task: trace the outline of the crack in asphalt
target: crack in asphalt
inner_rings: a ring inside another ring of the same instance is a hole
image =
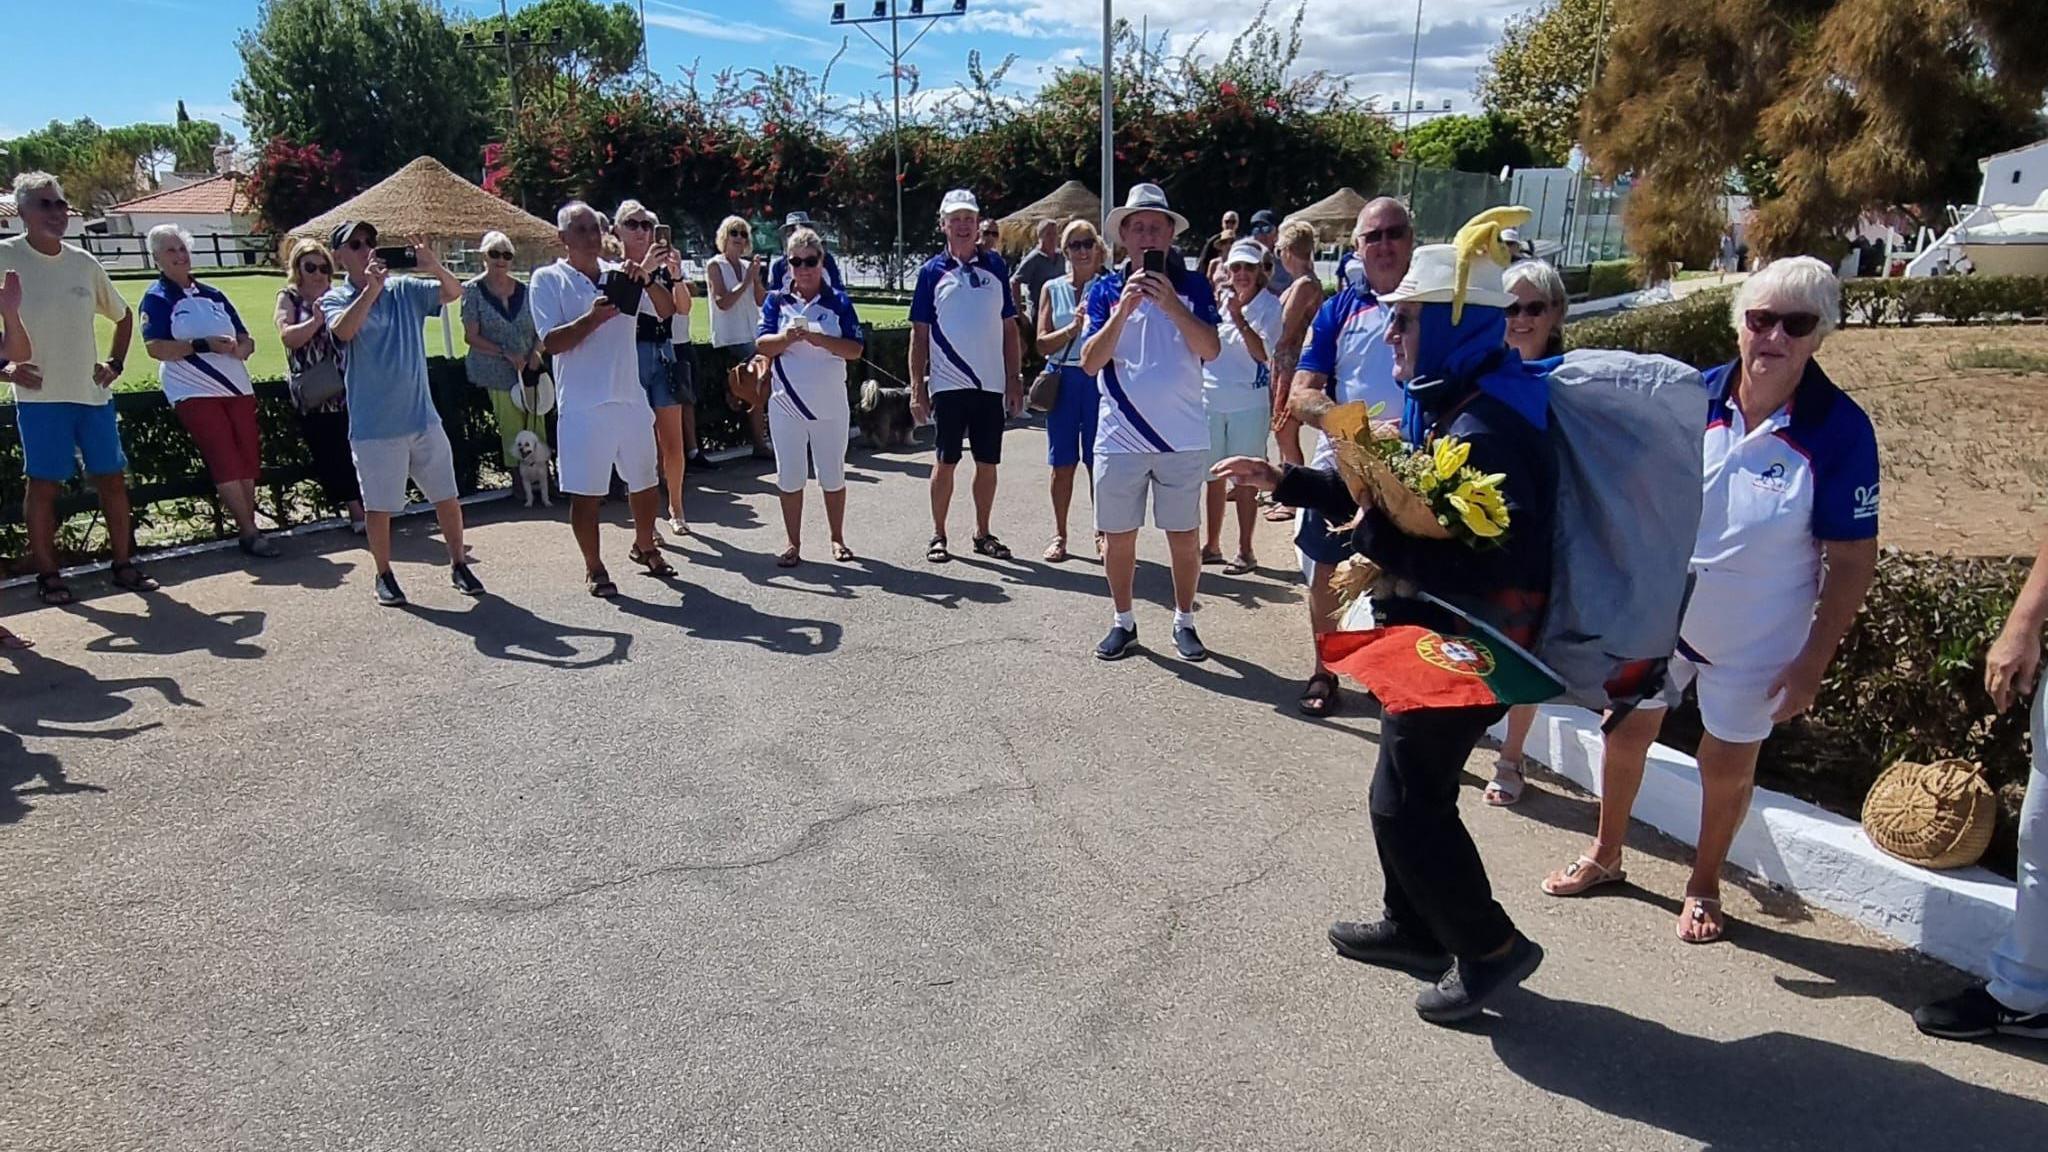
[[[841,826],[879,812],[920,807],[943,806],[988,796],[1028,794],[1029,786],[989,782],[960,791],[860,804],[810,823],[803,832],[779,848],[761,854],[728,861],[675,862],[639,869],[617,876],[577,883],[544,897],[500,897],[466,902],[480,910],[493,913],[522,914],[546,911],[570,901],[666,876],[742,872],[774,865],[817,847]]]

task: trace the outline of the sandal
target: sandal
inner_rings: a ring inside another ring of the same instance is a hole
[[[657,546],[648,548],[644,551],[637,548],[629,550],[629,557],[632,562],[642,565],[648,575],[663,579],[670,579],[676,577],[676,571],[666,560]]]
[[[832,541],[832,556],[835,561],[843,563],[850,562],[856,558],[854,552],[842,541]]]
[[[158,590],[160,586],[159,582],[141,571],[133,562],[129,561],[112,565],[109,570],[111,582],[117,587],[132,592],[145,592]]]
[[[800,551],[797,545],[791,545],[779,554],[775,562],[778,568],[794,568],[801,563]]]
[[[1592,889],[1604,885],[1626,881],[1626,871],[1618,867],[1609,868],[1590,856],[1582,855],[1566,867],[1545,877],[1541,883],[1542,890],[1547,894],[1558,897],[1570,897],[1582,895]]]
[[[1048,563],[1061,563],[1070,558],[1066,546],[1066,542],[1064,536],[1055,536],[1044,551],[1043,558]]]
[[[1225,555],[1219,550],[1203,550],[1200,556],[1200,565],[1205,566],[1221,565],[1225,562]]]
[[[933,536],[928,546],[926,554],[927,561],[931,563],[941,563],[948,562],[951,558],[947,545],[947,540],[943,535]]]
[[[1254,555],[1250,553],[1242,553],[1223,568],[1224,575],[1238,576],[1254,573],[1257,569],[1257,561]]]
[[[1688,944],[1708,944],[1721,940],[1725,934],[1726,927],[1720,898],[1686,895],[1676,928],[1680,939]],[[1688,926],[1694,928],[1695,935],[1686,935]]]
[[[1327,671],[1320,671],[1310,677],[1298,701],[1298,710],[1305,715],[1318,718],[1325,718],[1335,714],[1341,702],[1340,688],[1335,675]]]
[[[1500,807],[1511,806],[1520,800],[1527,781],[1519,761],[1512,761],[1503,757],[1495,760],[1492,779],[1487,785],[1483,794],[1484,801],[1491,806]]]
[[[38,597],[41,603],[47,606],[64,606],[74,602],[75,597],[62,577],[56,572],[38,573],[35,579]]]
[[[975,553],[997,560],[1011,560],[1012,551],[991,533],[973,538],[972,546]]]
[[[609,599],[618,595],[619,590],[604,568],[601,567],[588,573],[586,577],[586,586],[589,593],[593,597]]]
[[[0,627],[0,650],[19,651],[34,648],[34,642],[18,635],[3,627]]]
[[[1295,518],[1296,510],[1291,506],[1275,504],[1262,515],[1265,520],[1271,522],[1284,522],[1291,521]]]

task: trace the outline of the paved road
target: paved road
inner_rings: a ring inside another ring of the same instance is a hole
[[[423,522],[408,523],[400,573],[419,604],[408,616],[375,609],[353,540],[328,533],[251,575],[221,556],[163,564],[166,592],[14,617],[42,646],[0,670],[0,762],[12,792],[0,829],[1,1148],[29,1150],[570,1149],[1600,1149],[2019,1148],[2048,1128],[2048,1075],[2037,1052],[1938,1045],[1912,1033],[1903,1009],[1958,978],[1825,915],[1732,890],[1733,942],[1690,949],[1673,938],[1680,853],[1646,836],[1630,866],[1645,888],[1574,903],[1542,897],[1534,881],[1579,847],[1590,804],[1549,784],[1512,814],[1467,806],[1507,906],[1550,953],[1528,990],[1469,1031],[1432,1029],[1411,1013],[1412,981],[1334,959],[1321,937],[1329,918],[1372,910],[1378,880],[1360,805],[1375,726],[1360,717],[1313,725],[1291,714],[1304,612],[1285,575],[1206,579],[1201,625],[1218,658],[1201,667],[1146,656],[1108,667],[1086,658],[1108,614],[1092,562],[924,565],[923,460],[857,455],[850,508],[860,563],[775,570],[772,497],[732,468],[693,493],[700,523],[677,588],[625,573],[623,531],[606,530],[627,597],[608,605],[582,595],[564,516],[490,505],[473,542],[495,596],[472,605],[444,587]],[[1041,440],[1013,432],[999,524],[1030,555],[1043,543]],[[1163,548],[1147,540],[1140,624],[1148,641],[1165,641]]]

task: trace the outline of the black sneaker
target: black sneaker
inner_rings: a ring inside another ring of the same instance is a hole
[[[2048,1039],[2048,1013],[2021,1013],[2007,1007],[1991,995],[1985,986],[1978,985],[1952,997],[1923,1006],[1912,1014],[1914,1023],[1921,1032],[1933,1036],[1957,1040],[1980,1039],[1998,1034],[2031,1039]]]
[[[1336,922],[1328,931],[1328,939],[1340,956],[1359,963],[1402,971],[1427,980],[1442,978],[1454,963],[1451,955],[1432,941],[1424,939],[1390,921],[1381,920],[1372,923]]]
[[[375,583],[375,593],[378,604],[387,607],[403,607],[409,602],[391,572],[378,573]]]
[[[1190,662],[1202,662],[1208,658],[1208,653],[1193,626],[1183,626],[1174,628],[1173,635],[1174,644],[1179,657]]]
[[[1458,959],[1438,982],[1418,995],[1415,1004],[1419,1016],[1425,1021],[1440,1025],[1456,1023],[1478,1016],[1490,998],[1521,983],[1537,970],[1544,956],[1540,946],[1518,933],[1509,952],[1497,960],[1487,961]]]
[[[1095,655],[1098,660],[1112,661],[1123,658],[1137,639],[1136,628],[1125,628],[1121,626],[1113,626],[1096,648]]]
[[[704,471],[714,471],[721,467],[718,463],[700,451],[688,458],[686,466],[689,470]]]
[[[469,596],[482,596],[485,591],[483,583],[476,577],[468,564],[459,562],[451,567],[451,584],[460,592]]]

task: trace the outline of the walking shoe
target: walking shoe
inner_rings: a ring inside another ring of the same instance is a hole
[[[375,583],[375,593],[378,604],[387,607],[397,607],[404,606],[409,602],[391,572],[378,573]]]
[[[2048,1013],[2022,1013],[2007,1007],[1991,995],[1985,986],[1977,985],[1957,995],[1921,1007],[1912,1014],[1915,1025],[1922,1033],[1942,1038],[1963,1040],[2005,1035],[2033,1039],[2048,1039]]]
[[[702,471],[713,471],[719,468],[720,464],[706,455],[701,450],[687,458],[686,466],[689,470]]]
[[[453,564],[451,571],[451,584],[460,592],[469,596],[482,596],[485,591],[484,585],[474,574],[467,563]]]
[[[1177,653],[1183,659],[1190,662],[1202,662],[1208,658],[1208,653],[1192,625],[1174,628],[1173,639]]]
[[[1328,930],[1328,939],[1340,956],[1359,963],[1402,971],[1427,980],[1437,980],[1453,967],[1453,957],[1439,946],[1385,919],[1374,922],[1336,922]]]
[[[1436,984],[1418,995],[1415,1004],[1419,1016],[1427,1022],[1443,1025],[1478,1017],[1488,999],[1521,983],[1539,968],[1544,955],[1540,946],[1518,933],[1508,953],[1495,961],[1458,959]]]
[[[1111,661],[1123,658],[1137,639],[1136,629],[1113,626],[1095,650],[1095,657],[1100,660]]]

